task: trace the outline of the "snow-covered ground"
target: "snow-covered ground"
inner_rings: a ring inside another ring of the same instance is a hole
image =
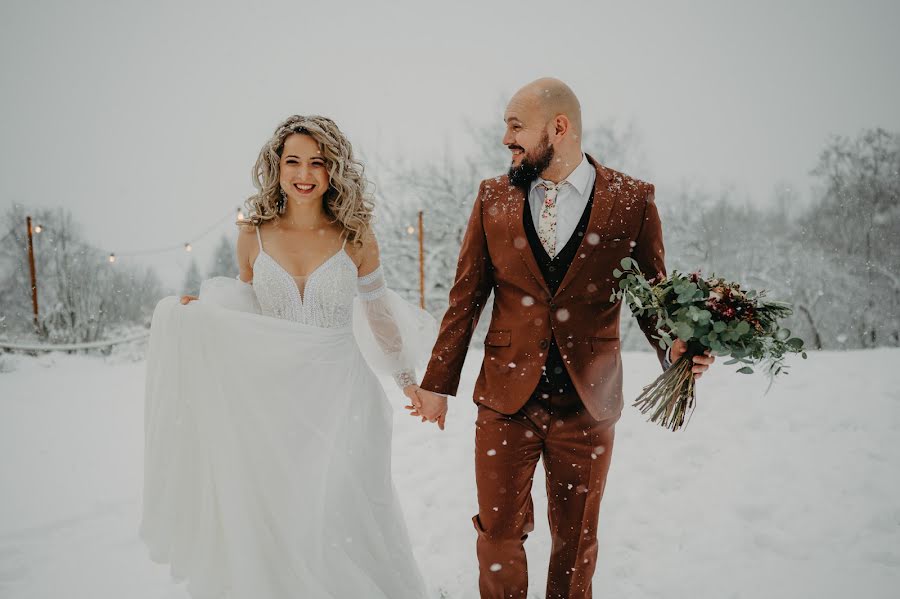
[[[600,556],[595,582],[595,597],[720,599],[885,598],[900,596],[900,349],[811,354],[809,361],[793,360],[792,371],[763,396],[767,381],[761,376],[747,377],[719,364],[700,382],[699,406],[687,430],[673,434],[645,421],[635,408],[628,407],[618,427],[610,478],[601,511]],[[187,598],[184,589],[170,581],[167,568],[150,562],[137,535],[142,477],[144,363],[114,358],[51,355],[38,358],[4,358],[0,374],[0,596],[4,599],[140,599]],[[396,406],[394,472],[415,547],[433,597],[477,598],[477,572],[474,548],[473,426],[475,410],[469,398],[482,354],[471,352],[459,398],[454,400],[445,432],[406,416],[399,393],[393,396]],[[546,522],[540,516],[546,505],[540,468],[534,488],[538,530],[527,541],[534,597],[542,597],[549,546]],[[626,353],[626,398],[655,376],[657,365],[651,354]]]

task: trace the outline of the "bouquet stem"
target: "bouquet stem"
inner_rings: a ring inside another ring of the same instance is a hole
[[[687,352],[653,382],[645,388],[633,405],[639,408],[642,413],[652,412],[649,420],[674,431],[685,426],[685,420],[692,412],[696,403],[695,380],[692,372],[694,356],[702,354],[704,348],[698,344],[689,343]]]

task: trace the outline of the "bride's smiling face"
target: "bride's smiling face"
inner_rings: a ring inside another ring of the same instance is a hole
[[[300,203],[319,201],[329,188],[329,177],[326,161],[320,150],[317,142],[309,135],[295,133],[286,138],[279,165],[281,187],[290,199]]]

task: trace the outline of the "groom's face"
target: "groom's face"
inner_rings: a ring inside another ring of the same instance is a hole
[[[540,110],[530,106],[524,102],[517,102],[515,98],[509,105],[505,116],[506,130],[503,141],[512,153],[509,171],[510,182],[515,186],[526,187],[546,169],[550,166],[554,153],[554,149],[549,139],[547,124]]]

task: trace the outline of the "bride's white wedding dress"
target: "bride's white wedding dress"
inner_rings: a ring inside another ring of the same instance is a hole
[[[160,300],[153,315],[147,365],[143,510],[140,533],[154,561],[170,564],[173,578],[188,581],[188,590],[195,599],[278,599],[309,598],[422,599],[426,591],[413,554],[391,476],[392,407],[371,367],[392,373],[402,385],[427,356],[436,335],[436,321],[385,287],[381,267],[362,279],[344,247],[308,276],[302,294],[292,276],[264,251],[261,237],[252,284],[219,276],[203,283],[199,300],[183,306],[174,295]]]

